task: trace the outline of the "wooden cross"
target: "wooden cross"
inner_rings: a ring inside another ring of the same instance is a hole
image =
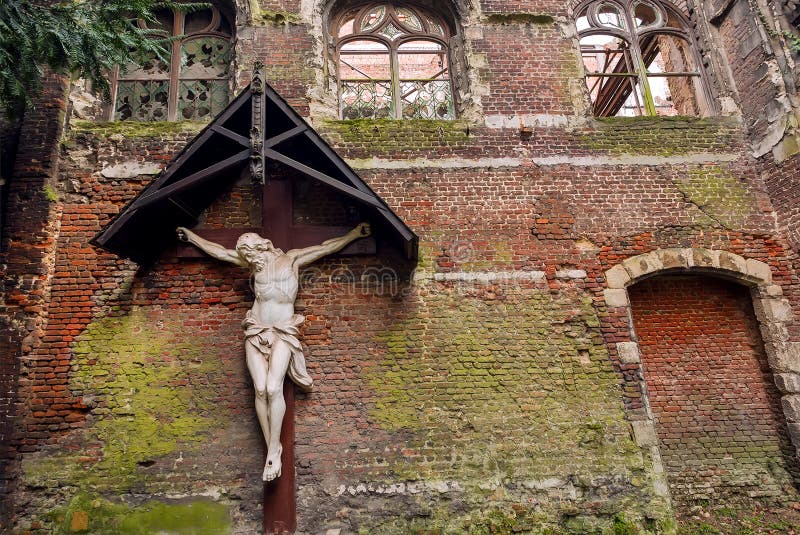
[[[373,226],[373,236],[355,241],[337,254],[375,254],[377,249],[374,229],[380,228],[381,255],[400,253],[399,259],[413,262],[417,256],[418,237],[312,128],[264,80],[261,66],[256,65],[250,86],[238,96],[170,163],[168,167],[90,241],[93,245],[146,266],[157,260],[167,250],[175,250],[175,227],[187,226],[202,237],[232,249],[240,235],[246,232],[257,232],[284,250],[308,247],[345,234],[351,227],[297,225],[293,223],[292,186],[296,177],[301,176],[322,185],[338,198],[355,204]],[[292,533],[296,527],[294,444],[294,386],[288,379],[284,386],[287,409],[282,428],[282,476],[264,488],[264,533]],[[262,185],[262,228],[218,229],[196,229],[202,214],[226,188],[236,181],[248,159],[253,180]],[[205,257],[200,250],[187,244],[180,244],[175,252],[178,257]],[[290,173],[267,178],[266,161],[278,162]]]
[[[292,179],[267,179],[262,188],[262,228],[206,229],[194,229],[195,233],[204,238],[233,249],[239,236],[246,232],[256,232],[272,241],[275,246],[285,251],[321,243],[327,239],[344,235],[351,227],[302,225],[293,224],[293,208]],[[264,533],[272,535],[277,534],[294,533],[296,526],[295,466],[294,446],[295,388],[290,378],[284,380],[284,394],[286,409],[281,432],[282,456],[282,475],[275,480],[264,484],[263,512],[264,516]],[[375,254],[376,242],[371,236],[352,243],[338,254]],[[206,257],[204,253],[190,244],[181,244],[178,249],[178,257]]]

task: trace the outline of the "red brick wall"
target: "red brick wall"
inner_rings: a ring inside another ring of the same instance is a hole
[[[46,321],[46,303],[50,290],[51,262],[58,225],[58,208],[48,191],[55,193],[55,177],[58,167],[58,140],[62,131],[62,112],[66,106],[64,79],[50,75],[44,78],[41,92],[35,100],[37,107],[26,112],[22,121],[13,173],[4,189],[3,225],[0,264],[0,498],[4,501],[12,490],[6,486],[14,475],[14,465],[8,463],[17,458],[19,441],[37,441],[32,437],[15,437],[13,422],[21,403],[16,392],[20,379],[20,359],[40,343]],[[4,521],[0,517],[0,529]]]
[[[689,277],[662,277],[645,280],[629,289],[634,323],[660,444],[674,501],[682,505],[701,498],[722,502],[730,496],[782,496],[784,485],[791,484],[786,470],[796,471],[793,449],[789,443],[778,394],[771,377],[748,289],[732,282],[701,276]]]

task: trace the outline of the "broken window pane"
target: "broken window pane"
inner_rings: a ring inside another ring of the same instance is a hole
[[[681,15],[666,5],[653,0],[622,0],[618,3],[602,0],[586,3],[576,11],[576,27],[578,31],[582,59],[593,112],[597,116],[668,115],[708,115],[710,111],[702,69],[697,60],[690,31]]]
[[[688,43],[683,39],[673,35],[655,34],[642,41],[647,44],[644,52],[647,69],[647,78],[652,94],[657,115],[704,115],[701,81],[701,74],[695,65],[695,60]]]
[[[443,45],[436,42],[419,40],[404,43],[399,48],[398,61],[399,59],[402,117],[407,118],[450,119],[454,118],[453,102],[449,71],[446,61],[446,55]]]

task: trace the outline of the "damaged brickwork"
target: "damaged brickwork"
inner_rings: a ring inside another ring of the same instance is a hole
[[[338,120],[336,73],[326,26],[337,9],[356,4],[303,0],[237,2],[234,89],[247,85],[253,61],[264,60],[268,79],[419,237],[419,260],[411,265],[390,254],[332,257],[305,271],[296,310],[307,317],[301,335],[315,389],[297,396],[295,411],[298,532],[311,534],[426,533],[667,533],[690,527],[695,508],[728,505],[743,515],[767,506],[779,511],[796,501],[796,451],[800,434],[800,277],[797,161],[791,152],[793,87],[780,36],[765,30],[777,12],[739,0],[713,15],[690,0],[679,6],[697,28],[720,112],[709,117],[591,118],[570,5],[546,0],[423,2],[451,25],[457,120]],[[253,299],[246,270],[169,250],[153,265],[139,266],[89,245],[89,241],[204,128],[200,123],[105,123],[67,113],[64,80],[53,79],[22,123],[13,173],[3,186],[0,397],[3,525],[10,533],[256,533],[261,526],[263,446],[254,413],[239,324]],[[204,230],[259,228],[263,222],[260,191],[243,172],[198,219]],[[293,176],[293,223],[346,226],[362,216],[339,195]]]

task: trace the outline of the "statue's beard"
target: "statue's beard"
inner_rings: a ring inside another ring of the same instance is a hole
[[[266,264],[265,258],[261,257],[263,258],[258,258],[254,259],[250,262],[252,267],[253,271],[259,272],[262,271]]]

